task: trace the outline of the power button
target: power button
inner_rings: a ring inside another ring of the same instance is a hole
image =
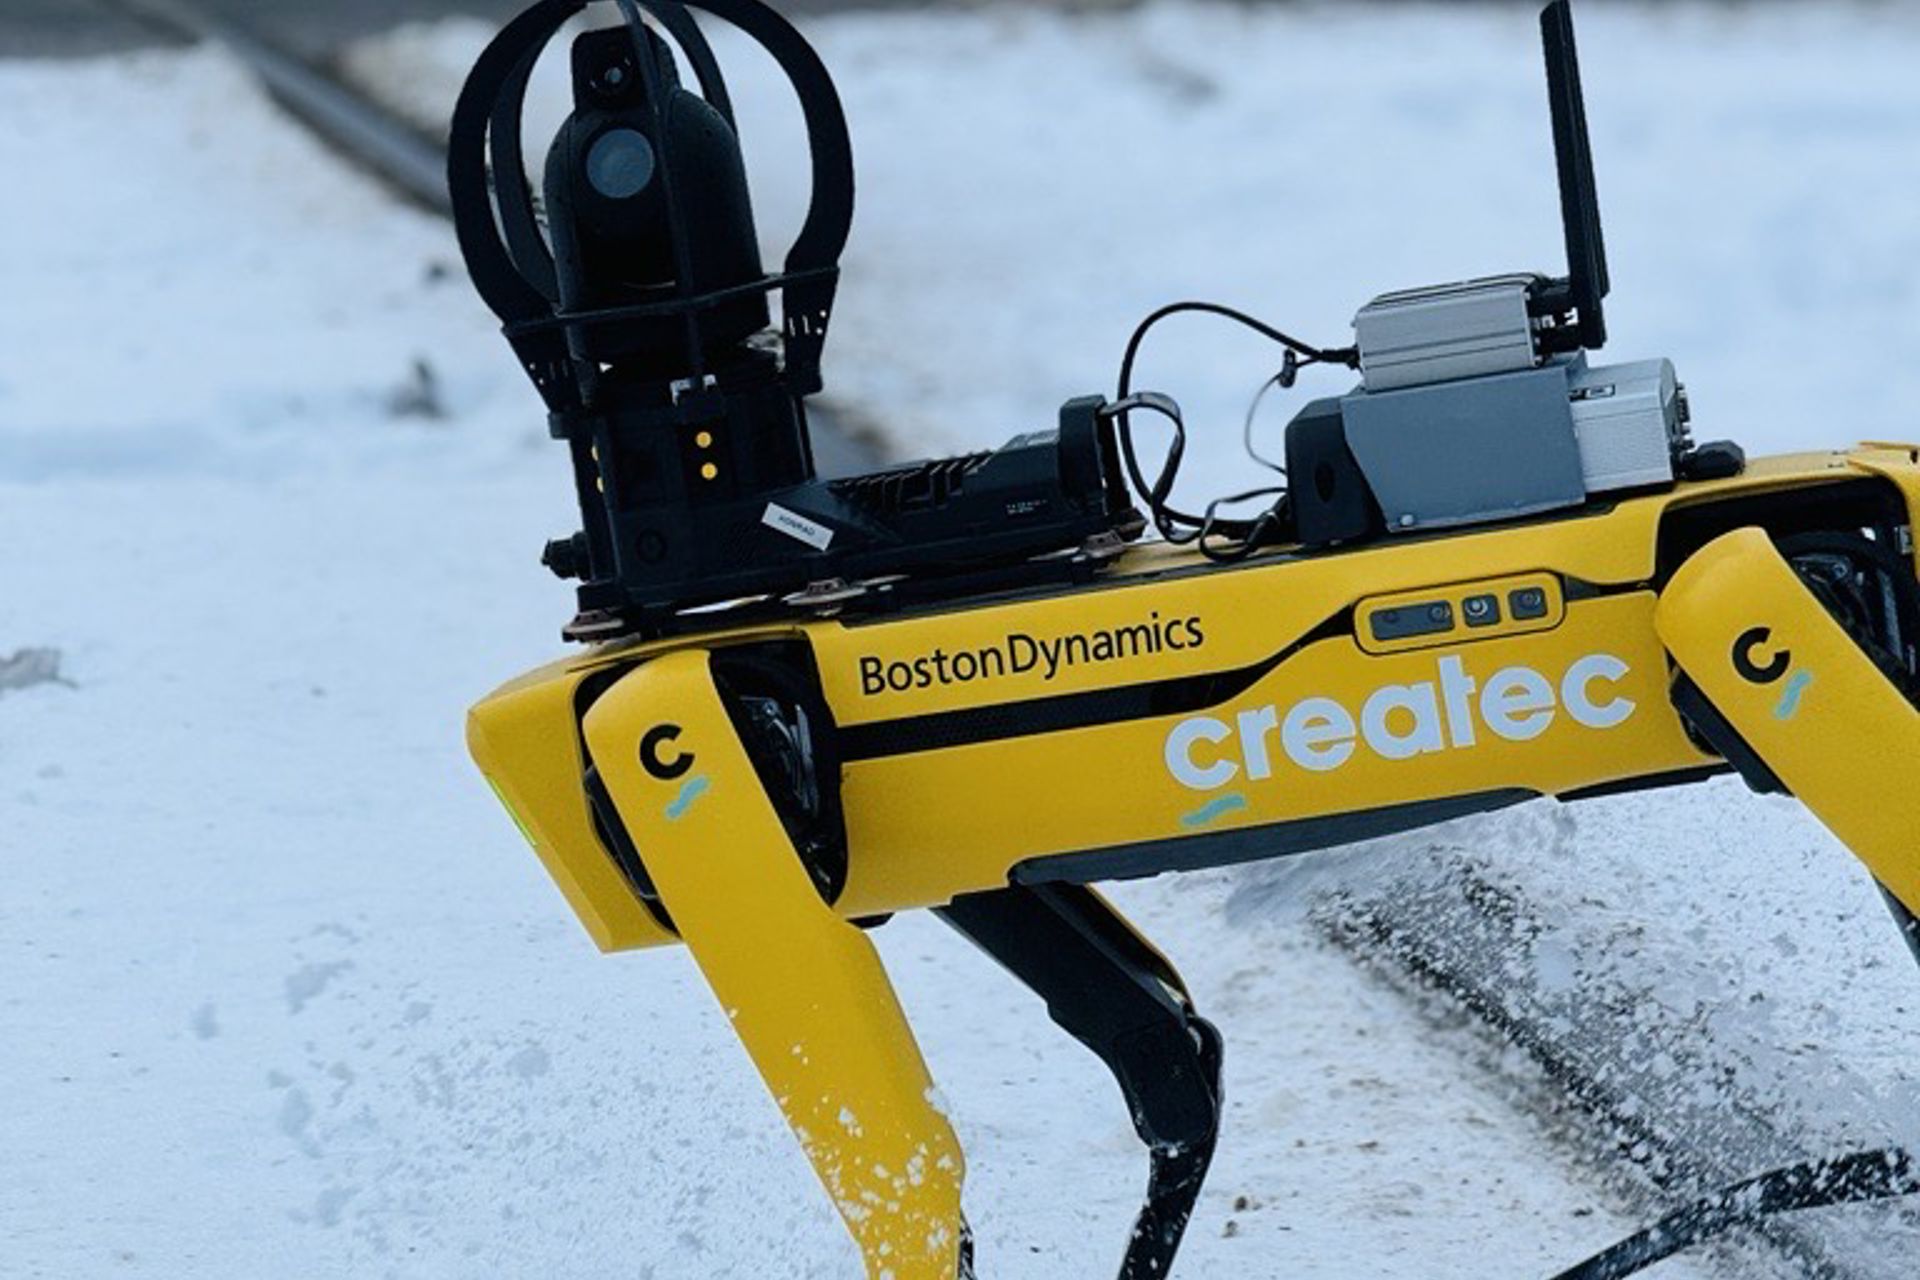
[[[1510,592],[1508,602],[1514,621],[1533,621],[1546,618],[1550,612],[1550,604],[1547,592],[1540,588],[1528,588]]]

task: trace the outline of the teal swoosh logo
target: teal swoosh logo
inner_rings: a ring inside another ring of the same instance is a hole
[[[1206,826],[1229,814],[1248,809],[1249,803],[1245,796],[1236,792],[1216,798],[1197,810],[1182,817],[1181,822],[1185,827],[1194,828]]]
[[[695,802],[711,788],[710,780],[705,774],[690,779],[683,784],[675,800],[666,806],[665,815],[669,821],[679,821],[690,809]]]
[[[1790,678],[1775,709],[1774,714],[1776,718],[1783,721],[1791,719],[1798,713],[1803,696],[1814,679],[1812,672],[1801,670],[1795,672]]]

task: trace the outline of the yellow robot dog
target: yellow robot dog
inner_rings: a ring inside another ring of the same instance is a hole
[[[1596,365],[1608,282],[1571,21],[1565,0],[1542,16],[1570,264],[1566,278],[1519,275],[1382,296],[1358,313],[1354,347],[1317,349],[1227,308],[1185,303],[1149,317],[1125,353],[1118,397],[1068,403],[1058,427],[987,453],[839,479],[817,477],[806,429],[854,202],[850,145],[832,79],[797,31],[759,0],[621,0],[619,24],[579,36],[571,50],[575,107],[546,156],[544,227],[531,198],[519,118],[534,59],[585,0],[540,0],[479,60],[455,114],[450,171],[464,255],[574,459],[584,529],[547,547],[547,565],[580,583],[579,655],[507,685],[472,711],[471,750],[596,941],[606,950],[687,945],[878,1277],[947,1280],[972,1274],[961,1152],[866,929],[902,910],[930,908],[1024,981],[1115,1074],[1152,1161],[1149,1193],[1120,1270],[1123,1279],[1166,1275],[1206,1173],[1219,1120],[1221,1043],[1167,961],[1088,886],[1104,881],[1302,853],[1514,804],[1688,783],[1735,769],[1754,787],[1796,795],[1867,864],[1920,958],[1920,791],[1882,786],[1866,757],[1920,757],[1920,581],[1913,536],[1920,448],[1900,444],[1750,463],[1730,444],[1695,446],[1672,364]],[[1357,388],[1306,407],[1287,429],[1287,488],[1254,497],[1254,516],[1182,513],[1169,500],[1185,439],[1177,404],[1130,385],[1141,340],[1165,316],[1198,309],[1256,328],[1285,350],[1282,386],[1308,363],[1351,366]],[[763,268],[726,84],[689,8],[732,22],[772,54],[799,92],[813,151],[814,202],[782,270]],[[1759,1213],[1920,1191],[1912,1159],[1894,1150],[1771,1173],[1565,1274],[1617,1277]],[[1155,475],[1141,467],[1131,427],[1141,413],[1169,420],[1175,445]]]

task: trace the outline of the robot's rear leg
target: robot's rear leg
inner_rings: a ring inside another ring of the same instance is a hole
[[[1137,1131],[1151,1153],[1150,1185],[1120,1272],[1121,1280],[1159,1280],[1168,1274],[1199,1195],[1213,1155],[1221,1114],[1221,1039],[1213,1026],[1198,1016],[1180,978],[1164,958],[1097,894],[1077,885],[1020,886],[959,898],[938,914],[1044,999],[1053,1020],[1102,1059],[1121,1086]]]

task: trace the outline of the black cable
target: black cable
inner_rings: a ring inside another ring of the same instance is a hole
[[[1920,1173],[1911,1154],[1897,1147],[1804,1163],[1748,1179],[1665,1217],[1655,1225],[1582,1264],[1555,1276],[1552,1280],[1618,1280],[1636,1274],[1676,1254],[1772,1216],[1792,1212],[1920,1194]]]
[[[1241,311],[1219,304],[1189,300],[1160,308],[1140,323],[1128,342],[1120,368],[1117,402],[1110,411],[1117,421],[1119,442],[1126,470],[1160,535],[1172,545],[1200,544],[1201,552],[1217,562],[1244,559],[1285,524],[1284,490],[1265,490],[1213,502],[1200,517],[1182,511],[1168,501],[1185,454],[1186,430],[1177,406],[1162,396],[1136,396],[1133,391],[1134,368],[1145,339],[1158,324],[1174,316],[1199,313],[1231,320],[1282,346],[1287,352],[1284,368],[1263,386],[1250,412],[1247,433],[1248,450],[1255,461],[1284,475],[1283,471],[1251,448],[1251,421],[1268,389],[1291,386],[1301,368],[1315,364],[1336,364],[1358,369],[1359,359],[1356,348],[1324,349],[1306,344]],[[1144,408],[1158,413],[1170,422],[1174,434],[1157,476],[1149,483],[1141,466],[1132,431],[1132,411]],[[1219,507],[1272,493],[1281,497],[1271,510],[1252,520],[1219,517]],[[1214,544],[1216,537],[1231,540],[1226,548]]]
[[[1214,500],[1208,505],[1197,541],[1199,552],[1214,563],[1237,563],[1246,559],[1263,546],[1283,540],[1291,529],[1291,509],[1288,489],[1285,485],[1264,488]],[[1243,422],[1242,439],[1244,452],[1254,463],[1285,479],[1289,476],[1285,466],[1262,455],[1253,438],[1260,409],[1270,391],[1293,387],[1300,365],[1290,350],[1284,368],[1266,380],[1252,398]],[[1223,523],[1218,516],[1220,507],[1268,497],[1276,501],[1223,548],[1209,540],[1220,532]]]
[[[1210,501],[1195,540],[1202,555],[1216,563],[1236,563],[1245,559],[1261,547],[1283,522],[1287,490],[1283,487],[1268,487]],[[1220,507],[1268,497],[1276,500],[1270,508],[1251,521],[1223,520],[1217,514]],[[1225,547],[1217,546],[1210,540],[1218,535],[1232,539]]]
[[[1171,514],[1165,497],[1184,450],[1186,433],[1181,408],[1171,398],[1155,392],[1136,393],[1120,404],[1108,407],[1107,413],[1114,417],[1137,410],[1149,411],[1166,419],[1174,432],[1161,476],[1150,487],[1138,481],[1151,509],[1161,514],[1156,523],[1172,545],[1198,544],[1202,554],[1217,562],[1232,562],[1243,558],[1261,544],[1257,541],[1273,528],[1280,505],[1254,519],[1223,518],[1219,513],[1220,507],[1261,497],[1285,495],[1284,488],[1269,488],[1218,499],[1210,503],[1203,516],[1195,518]],[[1209,540],[1218,537],[1232,539],[1234,544],[1222,549]],[[1183,520],[1194,527],[1180,529],[1175,520]]]
[[[1274,374],[1263,383],[1251,401],[1244,420],[1242,438],[1244,451],[1257,464],[1283,477],[1287,476],[1286,467],[1263,456],[1255,445],[1254,432],[1260,410],[1266,398],[1272,390],[1290,388],[1293,384],[1293,379],[1297,374],[1297,365],[1291,365]]]

